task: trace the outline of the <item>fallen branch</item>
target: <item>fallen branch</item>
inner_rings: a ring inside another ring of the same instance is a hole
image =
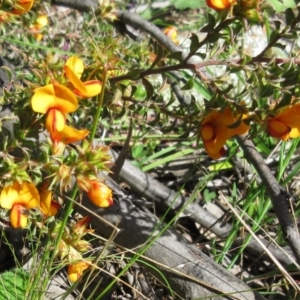
[[[83,206],[77,206],[76,210],[87,216],[86,208],[112,224],[118,226],[121,230],[114,239],[114,242],[126,248],[138,251],[142,251],[149,241],[156,240],[143,253],[143,259],[149,259],[151,264],[155,264],[158,269],[162,270],[173,290],[184,299],[193,299],[205,297],[212,297],[215,299],[239,299],[252,300],[265,299],[260,295],[252,290],[244,283],[204,254],[194,245],[189,242],[173,229],[171,228],[166,229],[154,215],[144,207],[141,208],[135,205],[130,201],[126,200],[128,196],[113,182],[107,181],[108,185],[114,190],[114,194],[118,196],[119,201],[116,201],[115,205],[105,209],[97,208],[88,200],[85,197],[82,202]],[[97,218],[93,218],[92,224],[103,237],[109,238],[113,233],[113,229],[100,221]],[[162,279],[158,273],[152,268],[146,268],[149,272]],[[164,231],[160,236],[160,231]]]

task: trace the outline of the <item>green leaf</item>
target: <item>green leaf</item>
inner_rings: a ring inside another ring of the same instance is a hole
[[[142,170],[145,172],[161,166],[168,162],[173,161],[181,157],[183,157],[190,154],[195,152],[195,149],[193,148],[190,148],[186,149],[182,149],[175,153],[164,158],[158,160],[148,165],[143,167]]]
[[[193,88],[194,84],[194,77],[191,77],[181,89],[182,90],[189,90]]]
[[[152,85],[146,78],[142,78],[142,81],[144,86],[146,90],[147,96],[145,100],[149,100],[153,95],[154,93],[154,89]]]
[[[278,13],[278,12],[282,12],[288,8],[292,8],[296,7],[296,4],[294,0],[285,0],[281,1],[275,0],[267,0],[267,3],[273,6],[274,10]]]
[[[179,52],[174,52],[168,55],[167,58],[177,60],[180,62],[182,61],[182,52],[178,51]]]
[[[6,299],[23,300],[26,289],[30,280],[29,275],[25,270],[21,269],[16,269],[12,271],[11,271],[1,274],[0,279],[0,299]]]
[[[192,33],[191,37],[189,39],[191,40],[190,49],[190,53],[193,53],[197,51],[199,47],[200,43],[199,42],[199,38],[196,34]]]
[[[140,144],[135,146],[132,149],[132,154],[133,158],[138,159],[140,159],[144,157],[145,155],[146,157],[147,152],[143,145]]]

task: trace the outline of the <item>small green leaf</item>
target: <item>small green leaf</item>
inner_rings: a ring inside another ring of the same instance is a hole
[[[142,78],[142,81],[144,86],[146,90],[147,95],[146,100],[150,99],[153,95],[154,93],[154,89],[152,85],[146,78]]]
[[[178,51],[179,52],[174,52],[168,55],[167,57],[170,59],[174,59],[179,61],[180,63],[182,60],[182,52]]]
[[[191,77],[181,89],[182,90],[189,90],[193,88],[194,84],[194,77]]]
[[[140,144],[135,146],[132,149],[132,154],[133,158],[138,159],[140,159],[144,157],[145,155],[146,157],[147,152],[144,147],[144,146]]]
[[[189,39],[191,40],[190,49],[190,53],[194,53],[198,50],[199,46],[199,39],[197,35],[193,33],[192,33],[191,37]]]

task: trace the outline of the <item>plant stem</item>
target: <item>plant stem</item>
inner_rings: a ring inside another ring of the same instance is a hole
[[[97,98],[98,102],[97,110],[95,114],[91,131],[90,138],[90,142],[92,142],[95,136],[99,121],[103,104],[104,96],[105,92],[105,88],[107,81],[107,69],[105,65],[103,68],[102,85],[102,89],[100,94]]]

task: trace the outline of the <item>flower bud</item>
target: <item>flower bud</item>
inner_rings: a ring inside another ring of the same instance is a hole
[[[86,192],[89,198],[96,206],[101,207],[107,207],[113,204],[112,193],[111,189],[97,179],[92,179],[87,176],[78,176],[77,178],[77,182],[80,188]]]
[[[262,22],[262,18],[258,10],[256,9],[249,9],[245,10],[240,10],[238,14],[239,15],[246,18],[247,20],[251,22],[258,23]]]

